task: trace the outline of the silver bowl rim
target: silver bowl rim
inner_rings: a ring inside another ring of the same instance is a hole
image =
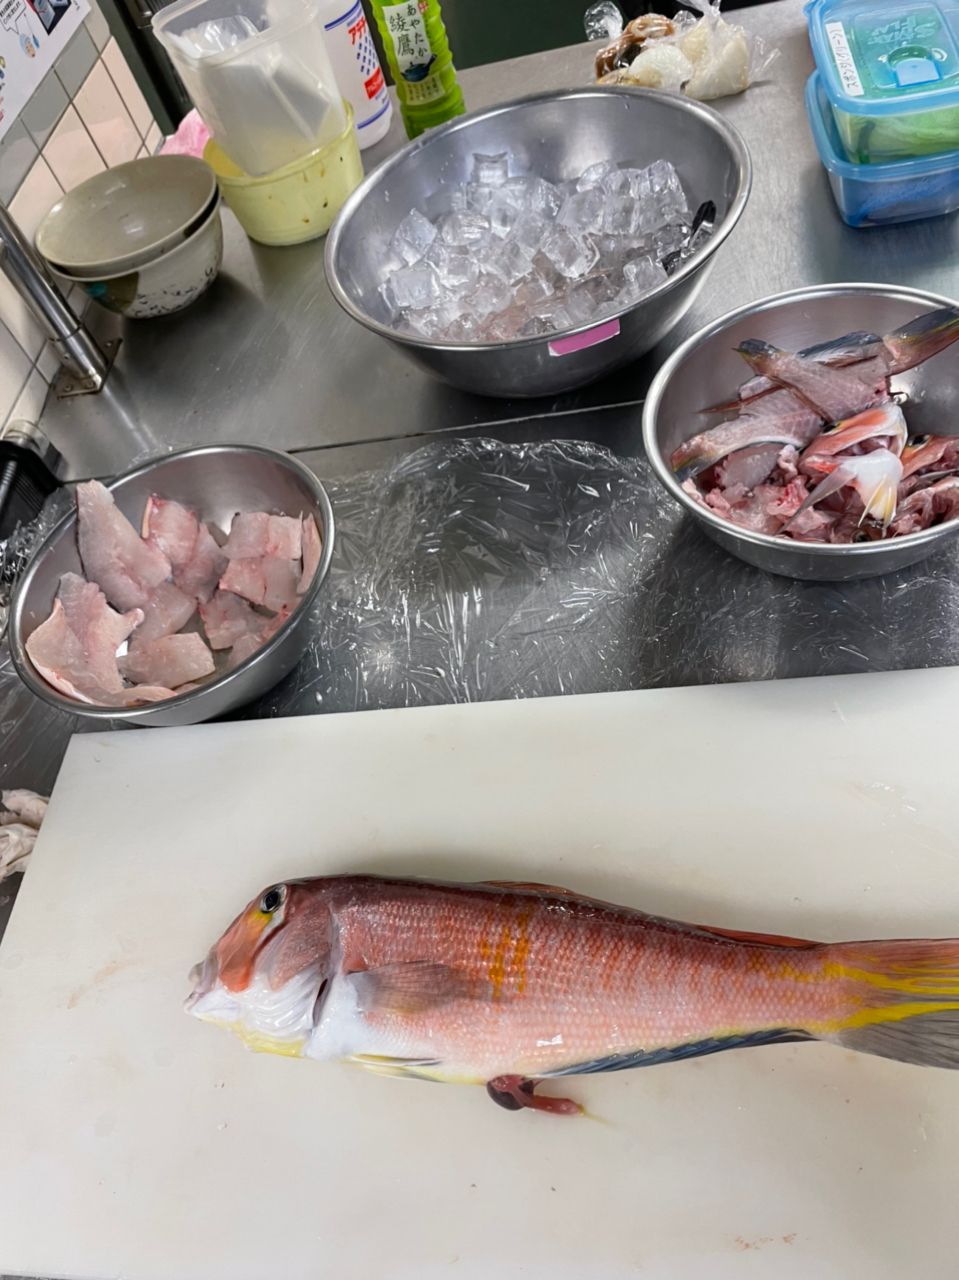
[[[575,336],[628,313],[664,293],[700,270],[731,234],[744,210],[752,188],[753,170],[750,154],[741,133],[713,108],[684,96],[635,87],[595,86],[533,94],[460,116],[412,141],[373,170],[349,196],[328,232],[325,250],[325,268],[328,285],[336,301],[354,320],[381,336],[411,348],[462,352],[491,351],[531,347],[551,338]],[[697,116],[728,144],[739,170],[739,185],[725,216],[705,245],[666,280],[629,306],[552,335],[479,343],[456,342],[418,338],[398,331],[372,317],[355,304],[340,282],[336,259],[346,225],[372,188],[386,175],[404,163],[410,155],[431,145],[435,139],[454,133],[478,121],[505,114],[518,107],[540,102],[618,95],[665,103],[668,107]]]
[[[741,319],[770,310],[782,304],[815,298],[857,294],[904,300],[934,307],[957,307],[959,303],[943,295],[906,286],[864,282],[848,282],[804,287],[768,296],[726,313],[691,335],[672,353],[656,374],[648,390],[643,409],[642,432],[644,449],[657,477],[667,492],[691,514],[720,533],[734,536],[753,547],[818,558],[824,560],[852,557],[868,560],[901,548],[905,550],[936,542],[959,525],[959,517],[914,534],[867,543],[839,544],[795,542],[777,535],[759,533],[734,524],[690,498],[677,481],[656,440],[656,426],[660,405],[666,390],[677,370],[691,352]]]
[[[153,709],[166,711],[200,701],[213,690],[228,684],[276,651],[297,620],[311,608],[328,573],[333,553],[335,526],[332,504],[322,483],[302,462],[286,453],[260,446],[236,444],[217,444],[184,448],[159,455],[105,482],[105,487],[111,491],[120,484],[147,474],[171,460],[213,455],[253,455],[285,466],[305,482],[324,523],[321,558],[312,582],[288,618],[266,644],[235,667],[199,687],[160,702],[114,708],[79,702],[58,692],[35,672],[21,637],[22,619],[28,591],[44,557],[76,523],[76,510],[72,510],[57,523],[34,554],[25,572],[16,584],[10,608],[8,635],[11,658],[20,677],[32,692],[50,704],[68,713],[95,720],[143,722]]]

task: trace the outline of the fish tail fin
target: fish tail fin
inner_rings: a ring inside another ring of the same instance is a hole
[[[946,348],[959,338],[959,309],[952,307],[944,307],[922,315],[888,335],[884,342],[892,357],[891,373],[903,372],[917,365]]]
[[[829,1028],[811,1031],[820,1039],[829,1040],[850,1049],[913,1064],[959,1069],[959,939],[848,943],[827,947],[828,964],[845,986],[849,1004],[848,1013]]]

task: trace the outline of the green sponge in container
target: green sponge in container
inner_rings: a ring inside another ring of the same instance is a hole
[[[805,6],[811,41],[824,92],[830,103],[842,145],[849,159],[859,164],[879,164],[959,149],[959,0],[921,0],[917,3],[891,3],[887,0],[812,0]]]

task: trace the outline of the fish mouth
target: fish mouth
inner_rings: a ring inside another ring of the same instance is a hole
[[[192,967],[189,976],[193,989],[186,999],[184,1005],[185,1011],[205,1020],[233,1021],[239,1015],[239,1002],[218,983],[218,963],[212,950],[203,960]]]

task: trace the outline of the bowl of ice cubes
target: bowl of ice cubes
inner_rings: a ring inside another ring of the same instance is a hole
[[[715,254],[742,216],[752,179],[748,151],[739,133],[711,108],[681,96],[626,87],[596,87],[538,95],[466,115],[415,140],[374,171],[349,198],[328,235],[326,274],[335,299],[355,320],[395,345],[422,367],[463,390],[494,396],[531,397],[556,394],[590,382],[646,353],[678,323],[698,294]]]

